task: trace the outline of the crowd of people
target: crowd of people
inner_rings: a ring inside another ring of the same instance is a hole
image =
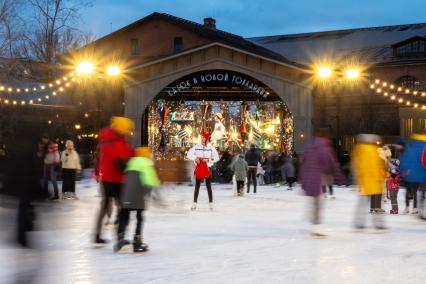
[[[333,184],[349,185],[353,179],[358,184],[359,200],[355,209],[354,227],[359,230],[365,229],[369,206],[375,229],[381,230],[387,229],[381,204],[389,199],[392,207],[389,214],[399,214],[398,195],[400,184],[406,185],[405,203],[406,207],[404,213],[417,214],[422,220],[426,219],[425,187],[426,181],[426,134],[414,134],[411,138],[396,140],[393,154],[388,146],[380,147],[380,137],[372,134],[361,134],[356,137],[356,144],[351,154],[345,152],[339,160],[332,146],[328,129],[319,128],[314,131],[314,138],[307,144],[302,157],[296,154],[278,153],[271,151],[261,152],[253,143],[247,151],[239,153],[219,153],[210,142],[211,133],[202,132],[202,141],[187,151],[187,159],[194,163],[195,186],[191,210],[196,211],[201,184],[205,182],[209,201],[209,209],[213,210],[213,197],[212,180],[219,169],[226,169],[227,174],[235,184],[237,197],[248,193],[257,194],[259,184],[287,185],[287,190],[292,190],[294,183],[299,182],[305,193],[309,198],[312,235],[325,238],[326,234],[321,227],[324,197],[329,194],[333,199]],[[153,155],[150,148],[144,147],[133,148],[128,139],[134,128],[133,121],[124,117],[112,117],[109,127],[100,130],[97,150],[95,176],[100,185],[101,203],[96,219],[92,242],[101,245],[107,243],[102,233],[106,216],[111,215],[111,208],[115,205],[117,214],[114,220],[116,231],[116,242],[113,248],[116,253],[125,246],[132,244],[134,252],[142,252],[148,250],[148,245],[143,240],[143,224],[147,198],[154,195],[161,182],[156,171]],[[18,196],[18,240],[23,246],[27,245],[26,233],[33,229],[34,212],[32,201],[37,200],[77,200],[76,190],[76,175],[81,169],[80,158],[71,140],[66,141],[64,150],[60,152],[56,143],[50,140],[47,135],[42,135],[35,154],[27,151],[16,151],[6,176],[4,188],[8,189]],[[132,210],[136,212],[136,227],[132,243],[124,238]],[[58,177],[62,177],[62,192],[59,191]],[[53,190],[51,195],[48,183],[52,184]],[[27,163],[30,159],[35,163]]]

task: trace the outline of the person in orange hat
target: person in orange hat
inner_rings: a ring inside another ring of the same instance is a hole
[[[126,137],[130,135],[134,128],[133,121],[125,117],[112,117],[110,127],[102,129],[99,135],[98,154],[95,172],[97,180],[101,182],[102,190],[102,197],[101,208],[97,218],[95,232],[94,243],[99,244],[105,244],[106,242],[101,236],[103,220],[108,211],[111,201],[114,200],[118,208],[121,203],[120,197],[122,185],[124,180],[124,173],[128,161],[134,154],[133,147],[127,142]]]
[[[187,156],[188,159],[194,161],[195,165],[194,176],[196,181],[195,185],[194,198],[194,203],[190,210],[196,210],[200,186],[202,181],[205,180],[209,198],[209,204],[210,210],[213,210],[213,197],[211,185],[211,174],[210,167],[219,160],[219,156],[217,151],[209,142],[212,135],[208,132],[204,132],[202,136],[202,144],[199,143],[194,146],[188,151]]]

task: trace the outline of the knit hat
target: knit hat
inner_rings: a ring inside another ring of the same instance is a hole
[[[381,142],[381,140],[380,136],[373,134],[360,134],[356,136],[356,141],[357,143],[366,144],[376,144],[376,145]]]
[[[204,131],[202,135],[203,137],[206,141],[210,141],[211,137],[211,133],[207,131],[205,131],[205,133]]]
[[[116,132],[122,135],[128,135],[133,131],[134,127],[134,122],[130,119],[125,117],[121,117],[115,116],[111,118],[110,128]]]
[[[68,147],[74,148],[74,144],[73,141],[69,140],[67,140],[65,144],[65,147],[68,148],[70,148]]]
[[[48,145],[48,152],[54,152],[58,151],[58,144],[54,143],[52,143]]]
[[[135,156],[138,157],[143,157],[147,158],[152,159],[152,152],[150,148],[148,147],[139,147],[135,149]]]

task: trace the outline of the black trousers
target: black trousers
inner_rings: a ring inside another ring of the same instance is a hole
[[[293,185],[293,184],[296,180],[296,178],[294,177],[288,177],[287,176],[286,181],[288,184],[291,189]]]
[[[205,181],[208,193],[209,201],[210,203],[213,202],[213,197],[211,185],[211,179],[210,177],[206,179],[205,180]],[[196,179],[195,189],[194,194],[194,203],[197,203],[199,192],[199,191],[201,184],[202,180]]]
[[[102,227],[103,220],[108,211],[109,206],[110,208],[110,203],[114,200],[118,210],[121,204],[120,197],[122,184],[120,183],[108,182],[102,182],[102,198],[100,211],[98,216],[97,217],[96,227],[95,232],[96,234],[100,235]]]
[[[371,195],[370,205],[371,209],[380,209],[381,207],[382,194],[377,194],[375,195]]]
[[[243,181],[236,181],[238,195],[240,193],[241,193],[242,188],[243,190],[244,184],[245,182]]]
[[[398,204],[397,200],[398,190],[389,190],[391,203],[392,206],[392,210],[397,211],[398,211]]]
[[[257,168],[255,168],[249,167],[248,173],[248,177],[247,192],[248,194],[250,191],[250,187],[251,181],[253,181],[254,193],[256,193],[257,181],[256,176],[257,172]]]
[[[118,229],[117,233],[119,238],[121,237],[123,238],[125,234],[125,232],[129,222],[130,212],[132,211],[136,211],[136,215],[137,221],[134,237],[143,235],[142,234],[143,220],[144,222],[143,214],[143,210],[141,209],[133,209],[123,208],[120,210],[119,217],[119,222]]]
[[[63,181],[62,188],[62,192],[75,192],[75,186],[76,174],[76,170],[74,169],[62,169],[62,175]]]
[[[411,197],[413,200],[413,208],[417,208],[417,196],[418,184],[414,183],[408,183],[406,189],[406,199],[405,197],[406,206],[409,207]]]

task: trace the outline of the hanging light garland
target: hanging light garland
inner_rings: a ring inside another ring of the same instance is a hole
[[[397,86],[394,84],[389,83],[385,81],[381,81],[380,79],[376,79],[370,84],[370,88],[377,94],[381,94],[385,97],[389,98],[390,100],[398,103],[402,105],[403,104],[408,107],[411,107],[417,109],[426,110],[426,104],[411,100],[406,98],[409,95],[416,97],[421,97],[426,98],[426,92],[422,91],[413,90],[409,88],[405,88],[401,86]]]
[[[0,85],[0,93],[5,93],[9,95],[23,92],[28,93],[31,91],[35,96],[35,98],[29,99],[7,98],[0,98],[0,104],[13,105],[30,105],[40,103],[48,100],[66,91],[64,89],[71,87],[72,84],[78,82],[75,73],[70,73],[69,75],[55,80],[47,84],[40,84],[38,88],[37,87],[29,88],[16,88]],[[41,92],[38,94],[34,92]],[[51,93],[46,93],[49,91]]]

